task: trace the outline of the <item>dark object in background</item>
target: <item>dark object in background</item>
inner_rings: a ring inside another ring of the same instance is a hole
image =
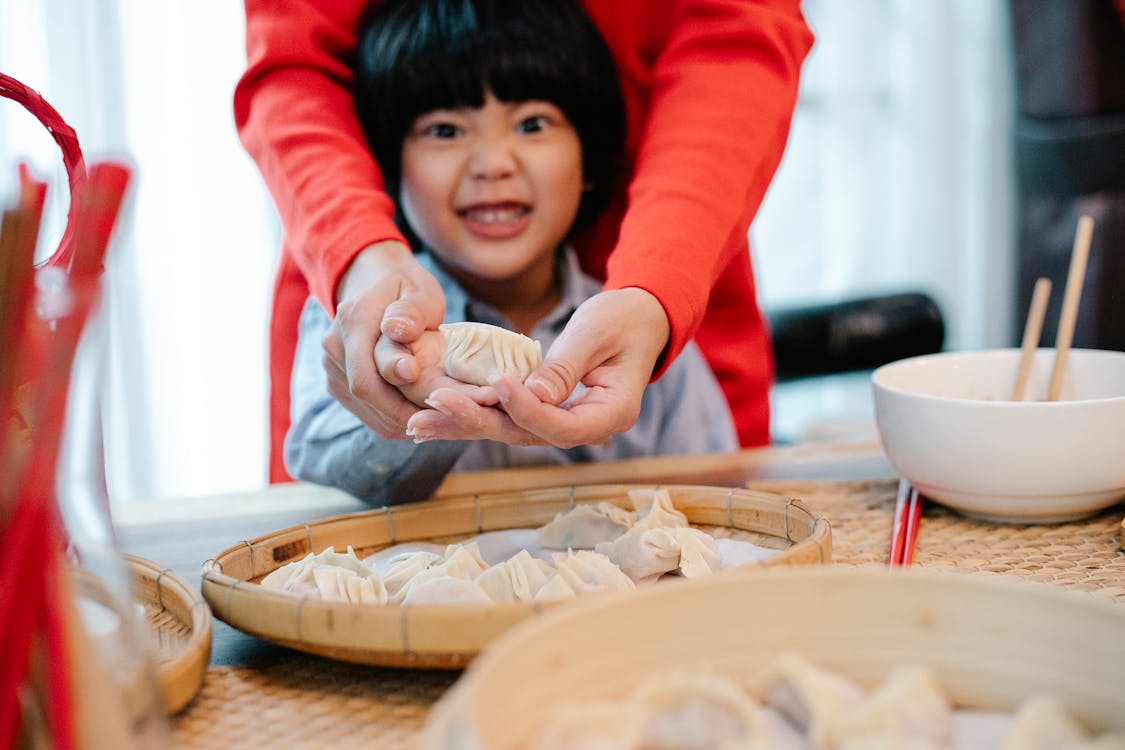
[[[768,313],[776,365],[776,379],[780,381],[869,369],[903,358],[940,351],[944,340],[944,327],[940,308],[930,297],[921,293],[904,293],[855,299],[829,304],[781,309]]]
[[[1010,0],[1017,79],[1017,115],[1014,135],[1019,178],[1019,276],[1014,341],[1018,341],[1036,278],[1049,277],[1057,291],[1064,288],[1078,217],[1088,213],[1096,222],[1073,344],[1077,347],[1125,350],[1125,4],[1107,0]],[[1055,292],[1048,307],[1042,338],[1044,347],[1054,345],[1062,300],[1062,292]]]

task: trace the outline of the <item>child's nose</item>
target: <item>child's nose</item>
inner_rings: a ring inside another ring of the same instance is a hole
[[[471,177],[475,179],[497,179],[509,176],[517,170],[517,160],[515,152],[507,138],[479,139],[474,145],[469,167]]]

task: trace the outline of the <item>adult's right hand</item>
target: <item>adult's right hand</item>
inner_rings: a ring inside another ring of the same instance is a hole
[[[405,397],[399,388],[414,383],[423,373],[411,349],[427,330],[434,332],[444,317],[445,296],[435,278],[418,264],[409,247],[399,241],[384,241],[366,247],[356,257],[339,282],[336,293],[337,309],[332,325],[322,341],[329,393],[370,428],[385,438],[404,438],[406,422],[419,408]],[[387,364],[381,373],[376,366],[375,347],[382,336]]]

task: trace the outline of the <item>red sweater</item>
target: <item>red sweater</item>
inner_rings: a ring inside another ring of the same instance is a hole
[[[767,332],[757,303],[746,234],[784,151],[797,91],[799,69],[813,41],[795,0],[583,0],[583,5],[601,31],[617,62],[628,112],[627,156],[630,170],[602,218],[575,243],[586,271],[606,281],[605,288],[641,287],[663,304],[671,326],[670,359],[694,336],[725,391],[744,447],[769,441],[769,393],[773,369]],[[276,282],[271,324],[271,481],[287,479],[280,452],[289,421],[289,385],[299,310],[310,291],[334,314],[334,288],[351,260],[365,246],[385,239],[402,239],[392,220],[393,210],[354,113],[350,87],[356,22],[367,0],[246,0],[248,67],[234,92],[235,119],[242,142],[259,167],[279,211],[286,237]]]

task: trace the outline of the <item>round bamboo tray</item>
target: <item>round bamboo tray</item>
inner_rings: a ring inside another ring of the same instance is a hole
[[[295,649],[340,660],[375,665],[420,668],[461,668],[503,631],[554,604],[433,605],[412,607],[346,604],[299,597],[263,588],[255,583],[280,566],[331,546],[340,551],[351,545],[361,557],[396,543],[425,540],[448,543],[488,531],[541,526],[576,504],[609,501],[626,506],[628,490],[652,485],[594,485],[453,497],[332,517],[286,529],[232,546],[203,564],[202,591],[215,616],[242,631]],[[828,563],[832,559],[829,523],[795,499],[744,489],[695,486],[666,486],[674,505],[696,526],[726,527],[759,544],[779,548],[781,552],[757,564],[715,573],[712,577],[740,576],[749,568]],[[616,592],[582,595],[586,598],[612,597]]]
[[[503,750],[525,747],[553,708],[566,702],[619,696],[676,668],[710,667],[749,677],[765,667],[781,652],[792,651],[871,689],[896,665],[930,665],[955,707],[1010,711],[1034,694],[1052,693],[1091,731],[1125,730],[1125,607],[1087,594],[991,576],[870,568],[789,568],[733,579],[717,578],[634,591],[614,599],[579,602],[512,630],[492,645],[432,710],[421,745],[429,750],[449,748]]]
[[[131,555],[122,555],[129,573],[134,601],[143,606],[147,624],[152,635],[151,646],[163,707],[169,713],[175,713],[184,708],[200,688],[210,659],[212,623],[211,612],[201,595],[179,576],[147,559]],[[112,601],[101,580],[88,570],[73,566],[72,577],[78,594],[112,608]]]

